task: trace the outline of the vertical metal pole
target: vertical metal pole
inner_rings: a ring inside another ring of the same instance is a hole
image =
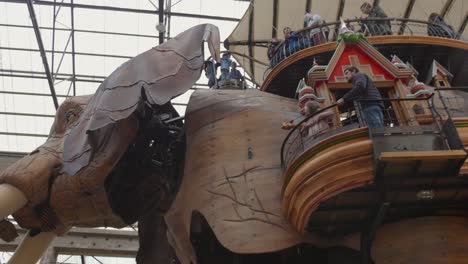
[[[45,71],[49,85],[51,93],[55,108],[58,109],[58,103],[52,79],[52,77],[48,63],[43,43],[38,24],[36,18],[33,5],[32,0],[28,0],[26,1],[34,29],[34,30],[40,51]]]
[[[164,22],[164,0],[159,0],[158,14],[159,16],[159,25],[162,25]],[[162,31],[160,31],[159,36],[159,44],[162,44],[164,41],[164,32]]]
[[[73,92],[73,96],[76,96],[76,81],[75,62],[75,40],[74,36],[75,31],[74,24],[74,0],[71,0],[71,28],[72,48],[72,76]]]
[[[170,38],[171,22],[171,15],[172,0],[167,0],[166,3],[166,10],[167,14],[166,16],[167,24],[166,22],[167,28],[167,32],[166,36],[169,38]]]
[[[55,46],[55,36],[56,18],[56,0],[54,0],[53,13],[53,20],[52,37],[52,46],[51,63],[51,74],[53,77],[54,73],[54,64]]]
[[[82,264],[86,264],[85,258],[84,255],[81,255],[81,262]],[[73,1],[74,0],[72,0],[72,1]]]

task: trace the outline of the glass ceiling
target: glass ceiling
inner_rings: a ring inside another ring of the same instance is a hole
[[[55,33],[53,37],[53,27],[54,1],[35,1],[34,6],[50,68],[53,67],[55,88],[60,103],[68,96],[89,94],[93,93],[106,76],[128,59],[157,45],[159,32],[155,29],[158,23],[157,0],[137,0],[133,1],[115,0],[74,0],[74,9],[76,90],[74,93],[71,78],[73,71],[72,65],[71,16],[70,0],[64,0],[62,8],[58,6],[61,1],[57,0]],[[0,151],[30,152],[45,141],[52,123],[55,110],[46,76],[26,3],[19,1],[8,1],[0,0]],[[194,25],[212,22],[220,28],[221,40],[227,39],[248,6],[249,2],[229,0],[165,0],[166,5],[171,5],[170,11],[173,15],[165,16],[166,37],[172,37]],[[192,89],[185,94],[173,100],[178,111],[183,114]],[[195,88],[206,88],[207,81],[203,73]],[[110,8],[115,10],[102,10],[94,7]],[[119,7],[127,12],[116,11]],[[192,14],[199,17],[186,17]],[[230,19],[222,21],[219,17]]]

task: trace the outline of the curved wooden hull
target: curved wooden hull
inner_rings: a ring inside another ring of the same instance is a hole
[[[359,128],[341,133],[321,141],[297,158],[284,174],[280,162],[280,149],[287,132],[281,129],[282,122],[300,117],[296,101],[257,91],[208,90],[195,92],[192,96],[186,115],[187,149],[184,178],[177,196],[166,216],[170,241],[182,263],[197,262],[197,254],[190,237],[194,231],[194,214],[203,216],[216,238],[223,247],[234,254],[261,254],[281,251],[302,243],[309,243],[325,249],[336,246],[342,246],[359,249],[359,233],[347,233],[333,237],[317,233],[305,232],[311,216],[319,205],[351,190],[373,185],[373,168],[372,145],[366,128]],[[404,239],[413,225],[420,227],[427,226],[427,233],[418,235],[423,241],[441,233],[456,230],[461,233],[467,232],[462,224],[465,218],[450,219],[440,216],[431,218],[417,218],[382,226],[377,233],[385,242],[375,242],[372,251],[378,263],[396,263],[405,258],[428,259],[420,249],[413,257],[405,248],[397,246],[389,250],[388,243],[398,244],[400,239]],[[463,120],[457,120],[458,131],[465,145],[468,145],[468,123]],[[439,241],[443,247],[461,246],[465,241],[461,239],[456,241]],[[390,253],[402,257],[395,258],[390,262],[379,262]],[[446,259],[457,258],[464,254],[449,252]],[[398,232],[395,236],[385,237],[380,232]],[[462,167],[462,174],[467,172],[468,162]],[[428,230],[436,225],[438,229]],[[433,254],[442,254],[439,250]]]
[[[348,191],[372,185],[374,180],[374,161],[372,155],[372,142],[368,137],[366,128],[358,128],[331,137],[316,144],[300,155],[295,160],[289,167],[284,176],[283,199],[283,213],[299,233],[306,233],[307,224],[317,208],[326,201]],[[461,139],[464,145],[468,147],[468,123],[459,118],[455,123]],[[465,161],[460,171],[459,177],[468,177],[468,161]],[[376,199],[374,196],[369,196],[368,200]]]

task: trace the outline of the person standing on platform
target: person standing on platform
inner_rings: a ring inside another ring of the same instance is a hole
[[[244,79],[244,78],[240,72],[240,71],[236,69],[237,65],[236,62],[232,62],[231,65],[231,70],[229,74],[229,79],[238,81],[240,84]]]
[[[209,88],[211,88],[215,86],[216,82],[216,69],[217,67],[215,63],[211,60],[206,60],[208,61],[205,61],[204,69],[205,71],[205,75],[208,79],[208,84]]]
[[[375,86],[372,80],[366,74],[360,73],[358,68],[354,66],[348,66],[344,71],[345,77],[348,82],[352,82],[352,89],[348,92],[341,98],[336,102],[340,107],[346,103],[352,102],[358,100],[376,100],[369,102],[361,102],[361,108],[363,112],[363,117],[366,121],[368,127],[375,128],[379,128],[383,127],[383,109],[384,109],[381,95],[379,91]]]
[[[221,60],[220,59],[221,75],[220,80],[225,80],[229,79],[229,72],[232,61],[230,58],[231,58],[231,54],[228,52],[223,54]]]
[[[360,17],[363,19],[362,22],[368,28],[370,35],[374,36],[381,35],[392,35],[390,20],[372,20],[378,18],[388,18],[388,17],[381,7],[377,6],[378,5],[372,6],[369,2],[365,2],[361,5],[360,10],[366,16]]]

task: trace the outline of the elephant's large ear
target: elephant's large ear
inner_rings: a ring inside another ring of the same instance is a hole
[[[151,105],[163,105],[175,97],[189,90],[200,77],[204,61],[203,48],[206,41],[214,58],[219,60],[219,31],[216,26],[209,24],[202,24],[194,27],[183,32],[174,38],[129,60],[112,73],[100,86],[75,126],[65,140],[63,158],[63,166],[62,170],[70,175],[74,175],[91,161],[99,158],[100,153],[119,159],[124,152],[126,148],[121,149],[121,153],[107,153],[110,143],[109,138],[117,131],[113,128],[115,124],[129,118],[131,114],[135,112],[145,98]],[[123,141],[129,141],[126,137]]]

